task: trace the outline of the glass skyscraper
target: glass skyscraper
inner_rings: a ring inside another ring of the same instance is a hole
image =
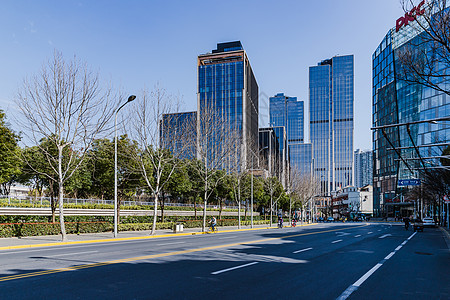
[[[410,133],[406,126],[396,126],[373,131],[373,157],[374,213],[394,217],[400,210],[409,210],[411,215],[414,209],[413,199],[408,199],[405,192],[407,187],[398,186],[398,180],[405,179],[420,178],[419,169],[423,167],[424,162],[428,167],[439,166],[440,162],[436,156],[442,155],[443,149],[448,146],[450,139],[450,125],[447,121],[435,124],[428,122],[424,122],[409,125]],[[394,124],[425,121],[450,116],[450,96],[421,84],[407,82],[402,79],[404,66],[400,59],[400,53],[412,46],[418,52],[430,46],[420,40],[421,36],[412,23],[398,30],[392,28],[383,39],[372,56],[373,78],[373,126],[377,127]],[[436,74],[448,74],[448,68],[436,67]]]
[[[269,98],[270,122],[271,126],[283,126],[286,128],[288,143],[303,143],[304,139],[304,101],[298,101],[296,97],[289,97],[284,95],[284,93],[279,93],[274,96]]]
[[[161,147],[169,150],[178,158],[183,159],[185,158],[192,159],[196,157],[196,148],[197,132],[196,128],[197,118],[197,111],[192,112],[185,112],[179,113],[163,114],[162,120],[160,126],[160,143]]]
[[[323,61],[309,69],[309,79],[310,139],[313,146],[314,174],[321,182],[321,193],[328,196],[331,191],[353,185],[353,168],[354,104],[354,58],[352,54],[345,56],[338,56]]]
[[[364,186],[373,184],[373,158],[371,150],[366,151],[362,151],[359,149],[357,149],[354,154],[355,163],[354,171],[355,169],[355,186],[358,188],[364,187]]]
[[[291,168],[294,167],[303,175],[307,176],[311,175],[311,165],[312,161],[310,144],[304,144],[304,101],[298,101],[296,97],[291,97],[287,96],[283,93],[279,93],[269,99],[270,124],[273,126],[278,126],[285,127],[286,131],[288,148],[287,152],[289,159],[289,164]]]
[[[238,132],[241,146],[236,148],[238,160],[235,162],[247,169],[250,167],[250,155],[258,151],[258,86],[246,53],[240,41],[221,43],[217,44],[217,48],[210,53],[204,54],[198,56],[198,87],[197,91],[198,101],[198,128],[202,128],[203,115],[208,113],[208,109],[212,109],[216,115],[221,117],[228,123],[227,127]],[[199,130],[199,139],[204,138]]]

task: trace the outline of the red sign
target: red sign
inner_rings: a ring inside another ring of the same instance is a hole
[[[415,7],[409,12],[405,13],[404,17],[400,17],[396,22],[396,32],[398,32],[403,26],[407,26],[410,22],[416,20],[417,17],[422,15],[425,13],[425,9],[422,9],[422,8],[426,1],[424,0],[421,3]]]

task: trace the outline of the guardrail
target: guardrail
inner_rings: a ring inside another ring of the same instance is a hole
[[[0,195],[0,200],[7,201],[9,205],[16,203],[24,203],[46,205],[50,205],[51,199],[50,197],[41,197],[21,196],[9,197],[11,196]],[[114,200],[92,199],[84,199],[68,198],[64,198],[63,201],[66,204],[107,204],[114,205]],[[122,206],[129,206],[140,205],[153,206],[155,202],[141,201],[135,200],[137,201],[122,201]],[[170,202],[165,204],[165,206],[180,207],[194,207],[194,204],[186,203],[174,203]],[[223,209],[238,209],[238,206],[232,206],[228,205],[223,207]],[[207,208],[219,209],[219,205],[207,205]],[[197,208],[203,209],[203,205],[197,204]],[[161,202],[158,203],[161,205]],[[240,207],[243,209],[243,206]]]

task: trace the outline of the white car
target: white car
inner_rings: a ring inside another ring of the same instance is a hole
[[[436,227],[436,224],[433,218],[429,217],[425,217],[423,220],[423,226],[426,227]]]

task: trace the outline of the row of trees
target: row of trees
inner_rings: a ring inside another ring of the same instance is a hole
[[[38,74],[25,80],[15,101],[22,114],[16,118],[21,130],[20,134],[14,133],[6,123],[4,113],[0,112],[0,175],[1,193],[8,194],[10,185],[17,182],[32,185],[36,195],[46,193],[51,197],[53,220],[58,206],[62,237],[65,241],[63,196],[112,199],[114,191],[114,140],[109,139],[113,134],[112,121],[125,97],[108,88],[101,88],[98,75],[90,70],[85,64],[75,59],[69,62],[65,61],[61,53],[55,53],[54,58],[44,65]],[[166,196],[193,203],[203,200],[203,227],[206,228],[206,205],[213,201],[219,205],[232,201],[240,205],[250,198],[248,166],[243,166],[237,163],[244,148],[237,131],[229,130],[228,121],[211,109],[199,115],[202,126],[197,130],[197,121],[186,128],[164,128],[174,123],[164,121],[164,116],[179,110],[180,105],[178,99],[167,94],[165,90],[157,86],[151,91],[142,91],[130,106],[129,113],[120,123],[119,129],[122,133],[118,140],[119,200],[136,197],[149,197],[154,203],[153,234],[155,230],[160,199],[163,211]],[[277,178],[254,178],[254,199],[257,206],[268,208],[279,202],[279,207],[292,208],[303,206],[315,194],[304,186],[312,184],[310,178],[301,178],[294,173],[288,186],[289,198]],[[20,148],[18,143],[21,138],[27,146]],[[197,132],[201,139],[193,138],[193,132]],[[172,133],[162,138],[163,131]],[[195,155],[189,154],[195,148]],[[185,157],[196,157],[199,159],[189,159]]]

